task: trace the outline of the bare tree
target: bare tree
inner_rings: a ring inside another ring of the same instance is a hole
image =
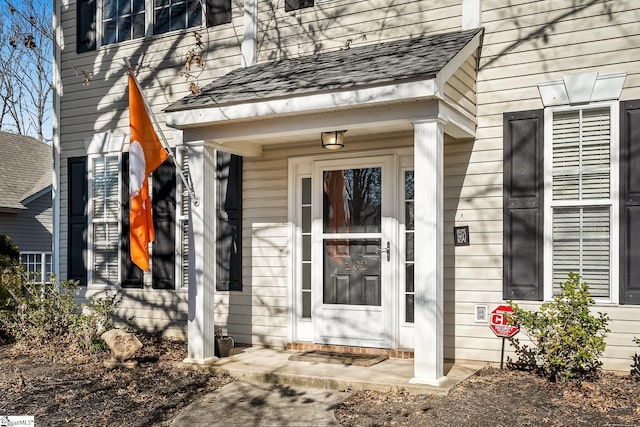
[[[52,20],[52,6],[50,0],[37,0],[29,2],[21,2],[9,0],[1,0],[0,8],[0,129],[32,136],[44,141],[50,138],[50,120],[52,85],[52,49],[53,45]]]

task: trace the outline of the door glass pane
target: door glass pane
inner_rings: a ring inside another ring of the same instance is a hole
[[[381,290],[380,239],[353,240],[344,239],[340,240],[324,240],[324,287],[323,300],[325,304],[342,304],[376,306],[381,306]]]
[[[376,168],[368,168],[325,171],[323,177],[324,196],[323,205],[323,224],[325,233],[381,233],[381,167]]]
[[[414,323],[414,230],[414,171],[406,171],[404,179],[405,185],[404,199],[405,201],[405,293],[405,322],[410,323]]]

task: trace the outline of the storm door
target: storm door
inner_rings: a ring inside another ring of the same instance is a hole
[[[393,157],[384,157],[343,161],[328,161],[316,162],[314,169],[313,237],[312,270],[314,341],[318,343],[391,348],[393,326],[392,315],[394,286],[392,266],[396,264],[394,253],[393,231],[395,223],[391,215],[395,198],[391,190],[394,186]]]

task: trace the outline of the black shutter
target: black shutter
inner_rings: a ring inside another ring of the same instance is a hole
[[[86,212],[88,193],[87,166],[87,157],[75,157],[68,159],[68,214],[67,263],[67,279],[79,281],[81,286],[87,286],[87,270],[85,262],[85,252],[87,249],[87,210]]]
[[[207,0],[206,5],[206,22],[208,27],[220,25],[232,22],[231,21],[232,16],[231,5],[231,0]]]
[[[242,157],[217,151],[217,236],[216,245],[217,263],[216,290],[242,291]]]
[[[96,0],[77,0],[76,5],[76,49],[77,53],[87,52],[96,49]]]
[[[640,304],[640,169],[637,165],[640,165],[640,100],[622,102],[620,106],[621,115],[620,132],[620,164],[621,168],[620,179],[621,206],[620,231],[620,304]]]
[[[543,110],[521,112],[504,114],[503,128],[504,160],[504,209],[503,226],[504,230],[503,243],[503,299],[543,300],[543,135]]]
[[[155,237],[153,244],[152,261],[152,288],[157,289],[175,289],[175,262],[176,258],[175,243],[176,211],[176,169],[173,161],[169,158],[153,172],[152,209]]]
[[[314,0],[285,0],[285,11],[288,11],[287,12],[314,6]]]
[[[124,288],[143,288],[143,271],[137,265],[132,262],[130,254],[130,222],[129,173],[129,153],[123,153],[122,158],[122,170],[121,168],[122,184],[121,212],[122,218],[122,233],[120,241],[120,254],[122,269],[121,286]]]

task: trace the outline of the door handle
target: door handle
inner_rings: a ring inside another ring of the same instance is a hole
[[[388,241],[386,245],[386,248],[377,248],[378,253],[383,254],[381,253],[386,252],[388,263],[390,260],[390,242]]]

